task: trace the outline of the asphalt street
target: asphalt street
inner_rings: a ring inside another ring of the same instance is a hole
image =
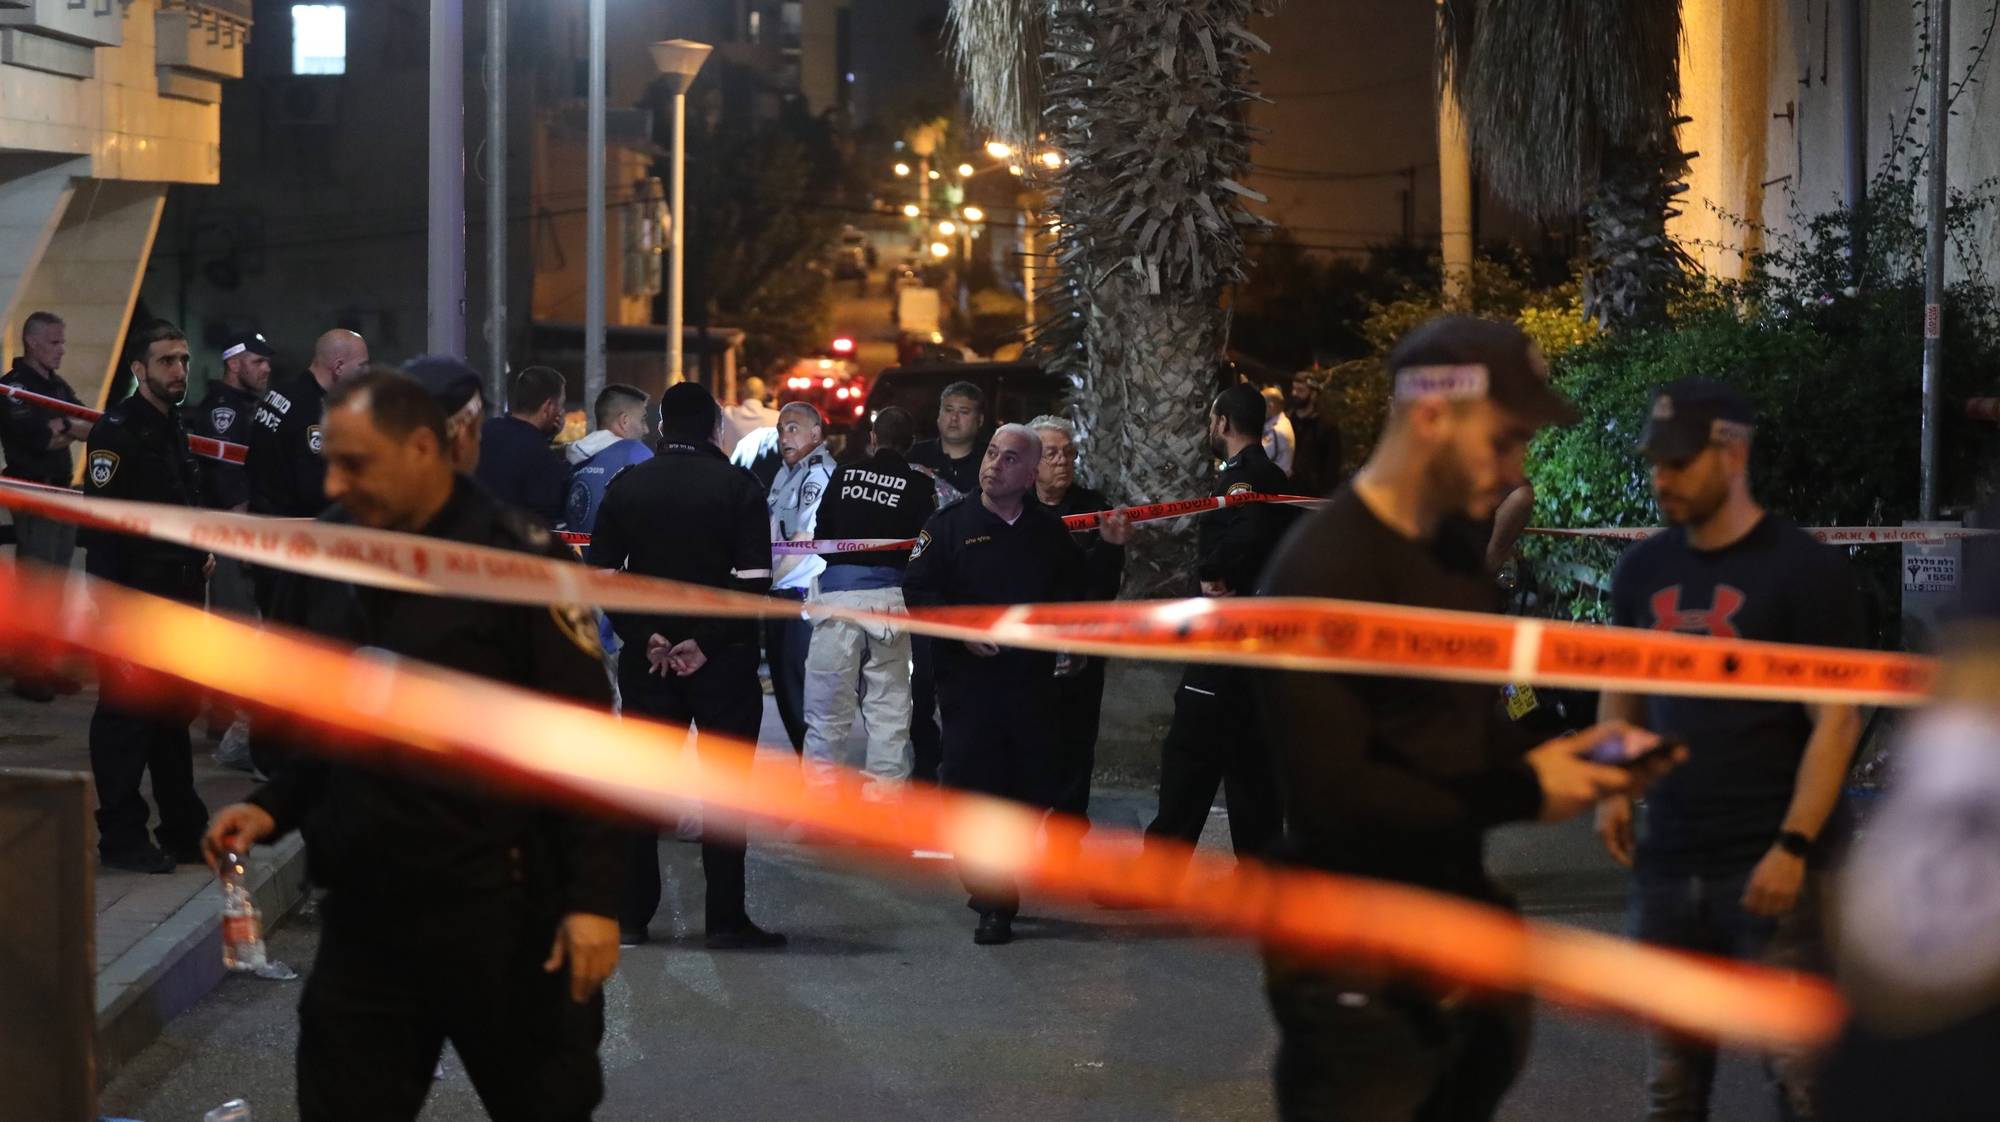
[[[1194,933],[1158,917],[1028,900],[1015,945],[993,949],[971,944],[973,920],[945,862],[913,862],[894,878],[844,863],[839,856],[771,840],[752,848],[750,902],[755,917],[793,937],[782,954],[712,954],[699,947],[701,884],[696,846],[665,840],[668,889],[651,945],[628,951],[608,989],[609,1028],[602,1052],[609,1090],[599,1120],[854,1118],[858,1119],[1247,1120],[1273,1117],[1267,1072],[1276,1040],[1261,997],[1259,964],[1251,947]],[[102,1113],[152,1122],[191,1122],[228,1098],[247,1098],[260,1122],[294,1118],[291,1065],[299,985],[235,977],[170,1026],[154,1046],[118,1073],[103,1095]],[[1502,1114],[1507,1120],[1639,1118],[1644,1036],[1627,1023],[1543,1007],[1530,1064]],[[1492,859],[1537,918],[1610,930],[1619,925],[1620,879],[1583,827],[1514,829],[1495,836]],[[1752,1061],[1725,1060],[1715,1118],[1739,1122],[1770,1119]],[[486,1117],[458,1062],[448,1054],[424,1119],[454,1120]],[[1132,828],[1151,812],[1150,794],[1104,792],[1093,815],[1103,825]],[[274,934],[272,954],[304,969],[312,959],[317,930],[297,921]],[[1204,843],[1226,846],[1226,823],[1217,812]],[[766,751],[762,766],[789,766],[790,754]]]

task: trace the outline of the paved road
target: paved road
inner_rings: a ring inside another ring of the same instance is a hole
[[[792,934],[792,948],[779,955],[715,955],[698,948],[701,884],[695,847],[666,842],[669,889],[652,945],[629,952],[608,990],[610,1028],[603,1052],[610,1090],[599,1119],[872,1119],[1249,1120],[1271,1117],[1267,1070],[1275,1039],[1260,996],[1257,960],[1243,945],[1201,936],[1152,917],[1030,902],[1017,944],[1000,949],[971,944],[972,917],[945,865],[922,862],[895,880],[860,872],[797,845],[767,844],[753,851],[750,901],[757,917]],[[227,1097],[246,1096],[263,1122],[293,1118],[290,1067],[298,986],[233,977],[119,1074],[104,1094],[103,1112],[154,1122],[192,1122]],[[1532,1063],[1503,1115],[1509,1120],[1635,1118],[1640,1108],[1641,1037],[1624,1023],[1543,1010]],[[1506,833],[1495,840],[1494,859],[1538,915],[1600,928],[1617,925],[1618,880],[1580,829]],[[1727,1064],[1716,1118],[1744,1122],[1766,1120],[1750,1065]],[[425,1119],[476,1119],[485,1117],[456,1060],[448,1059]],[[1128,827],[1150,812],[1150,795],[1101,796],[1099,821]],[[274,936],[273,953],[303,968],[311,959],[316,931],[296,924]],[[1226,823],[1215,820],[1206,840],[1222,844]],[[788,754],[766,753],[766,764],[782,767]]]

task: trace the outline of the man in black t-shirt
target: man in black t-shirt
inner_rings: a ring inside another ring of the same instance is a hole
[[[1646,779],[1651,766],[1624,768],[1589,762],[1581,754],[1621,738],[1626,755],[1649,749],[1657,738],[1625,725],[1606,725],[1531,748],[1499,717],[1494,688],[1442,680],[1283,672],[1256,676],[1285,807],[1286,847],[1296,860],[1319,869],[1396,881],[1494,903],[1505,903],[1483,868],[1483,835],[1503,822],[1568,819]],[[1265,574],[1264,595],[1326,597],[1468,611],[1494,611],[1499,597],[1483,563],[1483,540],[1463,532],[1463,521],[1484,519],[1522,478],[1526,444],[1537,428],[1574,419],[1571,405],[1549,389],[1526,336],[1510,325],[1457,316],[1433,320],[1404,337],[1387,360],[1394,394],[1385,432],[1352,482],[1290,532]],[[1267,960],[1267,992],[1281,1033],[1275,1083],[1282,1120],[1342,1118],[1475,1120],[1490,1118],[1525,1058],[1529,1004],[1521,999],[1471,997],[1365,970],[1347,971],[1308,965],[1274,953]]]
[[[1600,716],[1631,721],[1687,741],[1691,762],[1652,789],[1636,840],[1630,799],[1615,797],[1599,808],[1599,832],[1615,860],[1633,870],[1629,923],[1632,936],[1666,946],[1810,968],[1820,964],[1818,883],[1830,841],[1843,832],[1842,787],[1859,737],[1860,719],[1854,706],[1603,694]],[[1640,448],[1651,464],[1652,487],[1670,529],[1629,549],[1611,578],[1614,624],[1701,635],[1830,646],[1862,646],[1866,640],[1862,602],[1844,556],[1762,508],[1752,496],[1747,469],[1755,414],[1740,394],[1721,383],[1689,378],[1657,390]],[[1716,1050],[1664,1035],[1655,1039],[1647,1076],[1652,1119],[1706,1118]],[[1785,1117],[1811,1117],[1810,1084],[1802,1056],[1774,1056],[1768,1067]]]
[[[938,511],[943,511],[966,498],[979,495],[979,472],[989,438],[985,434],[984,393],[977,384],[961,381],[950,384],[941,392],[937,420],[939,438],[914,442],[908,461],[935,481]],[[934,642],[925,636],[913,638],[912,713],[913,777],[919,781],[936,782],[942,754],[933,664]]]

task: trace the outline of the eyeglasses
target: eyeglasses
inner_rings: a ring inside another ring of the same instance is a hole
[[[1053,464],[1060,463],[1075,463],[1078,458],[1079,451],[1074,445],[1064,448],[1047,448],[1043,450],[1041,457],[1042,462]]]

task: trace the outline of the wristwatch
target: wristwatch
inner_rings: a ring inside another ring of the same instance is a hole
[[[1812,846],[1812,840],[1802,833],[1794,830],[1784,830],[1779,833],[1775,844],[1777,848],[1791,855],[1802,858],[1808,856]]]

